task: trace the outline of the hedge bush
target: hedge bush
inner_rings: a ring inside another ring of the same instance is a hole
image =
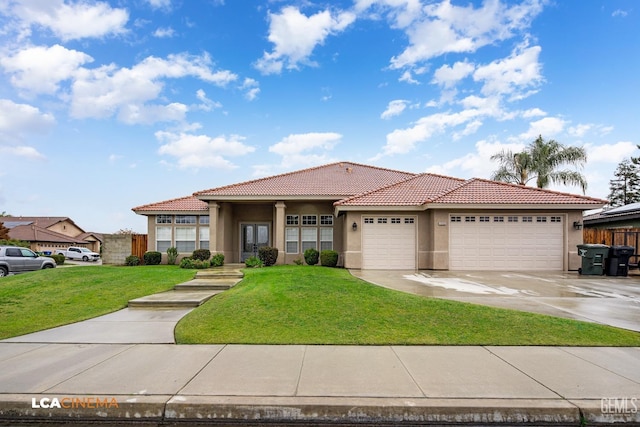
[[[320,261],[322,266],[332,267],[336,267],[338,260],[338,252],[337,252],[333,250],[323,250],[320,254]]]
[[[181,260],[180,264],[180,268],[193,269],[204,269],[209,268],[210,264],[208,260],[204,260],[194,259],[190,257],[186,257]]]
[[[211,267],[219,267],[224,265],[224,254],[220,253],[213,255],[210,262]]]
[[[178,252],[176,247],[171,247],[167,249],[167,264],[170,265],[175,265],[178,256]]]
[[[147,251],[143,256],[145,266],[146,265],[158,265],[161,263],[162,255],[160,252],[156,251]]]
[[[140,259],[139,257],[134,255],[129,255],[131,256],[126,257],[125,261],[125,265],[130,266],[138,266],[140,263]]]
[[[259,249],[258,253],[258,257],[262,262],[264,266],[270,266],[275,264],[278,256],[278,249],[273,247],[265,246]]]
[[[304,256],[305,260],[308,265],[316,265],[318,262],[319,256],[319,252],[315,249],[311,248],[304,251]]]
[[[210,250],[206,249],[197,249],[193,251],[191,258],[195,260],[207,261],[211,258],[211,254]]]
[[[259,257],[251,256],[245,260],[245,266],[249,268],[259,268],[264,266],[263,261],[258,258]]]
[[[46,256],[54,259],[54,260],[58,266],[63,265],[65,261],[65,256],[62,254],[54,254]]]

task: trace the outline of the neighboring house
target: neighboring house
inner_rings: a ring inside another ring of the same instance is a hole
[[[197,192],[191,196],[135,207],[132,211],[148,217],[149,250],[165,251],[175,245],[181,254],[187,254],[197,248],[208,248],[214,253],[223,253],[227,262],[239,262],[254,254],[260,246],[269,245],[279,249],[278,263],[293,263],[308,248],[336,250],[340,255],[340,266],[358,269],[542,270],[575,270],[582,264],[575,245],[582,243],[582,211],[604,206],[605,200],[479,179],[466,180],[426,173],[416,174],[347,162],[341,162]]]
[[[7,216],[0,217],[0,221],[9,229],[9,238],[30,242],[30,248],[35,251],[52,251],[70,246],[75,246],[86,247],[95,252],[99,253],[102,240],[101,234],[97,233],[88,233],[78,226],[68,217],[17,217]]]
[[[604,210],[584,216],[583,220],[585,228],[602,228],[606,229],[611,228],[640,228],[640,203],[634,203]]]

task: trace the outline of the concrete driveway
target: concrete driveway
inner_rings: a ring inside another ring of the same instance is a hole
[[[538,313],[610,325],[640,332],[640,276],[618,277],[596,276],[581,276],[576,272],[505,272],[471,271],[460,272],[423,270],[419,271],[352,270],[353,275],[369,282],[385,287],[419,295]]]

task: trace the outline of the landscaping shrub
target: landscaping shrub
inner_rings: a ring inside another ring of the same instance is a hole
[[[258,257],[262,262],[264,266],[270,266],[275,264],[278,256],[278,249],[273,247],[264,246],[259,249],[258,253]]]
[[[63,265],[65,260],[65,256],[61,254],[54,254],[46,256],[54,259],[54,260],[58,266]]]
[[[318,262],[319,256],[319,252],[315,249],[311,248],[304,251],[304,256],[305,260],[308,265],[316,265]]]
[[[293,260],[294,264],[299,265],[303,265],[303,262],[301,258],[297,258]]]
[[[190,257],[186,257],[181,260],[180,264],[180,268],[193,269],[204,269],[209,268],[210,264],[208,260],[204,260],[194,259]]]
[[[245,262],[246,267],[251,268],[259,268],[264,266],[263,261],[258,258],[258,257],[253,256],[246,259]]]
[[[211,254],[210,250],[206,249],[198,249],[193,251],[193,253],[191,257],[192,259],[197,260],[207,261],[211,258]]]
[[[321,265],[329,267],[336,267],[338,260],[338,252],[337,252],[333,250],[323,250],[320,254],[320,259]]]
[[[219,267],[224,265],[224,254],[220,253],[213,255],[210,262],[211,267]]]
[[[176,247],[171,247],[167,249],[167,261],[168,265],[175,265],[178,256],[178,252]]]
[[[147,251],[143,256],[145,266],[146,265],[159,265],[161,262],[162,255],[160,252],[154,251]]]
[[[129,255],[131,256],[126,257],[125,261],[125,265],[130,266],[138,266],[140,263],[140,259],[139,257],[134,255]]]

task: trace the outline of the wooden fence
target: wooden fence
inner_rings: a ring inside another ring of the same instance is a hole
[[[640,229],[636,228],[624,229],[590,229],[583,229],[583,242],[586,244],[592,244],[619,245],[631,246],[635,248],[634,254],[631,258],[632,263],[636,264],[640,258]]]
[[[144,234],[132,234],[131,247],[131,254],[137,256],[142,260],[144,255],[147,250],[148,235]]]

